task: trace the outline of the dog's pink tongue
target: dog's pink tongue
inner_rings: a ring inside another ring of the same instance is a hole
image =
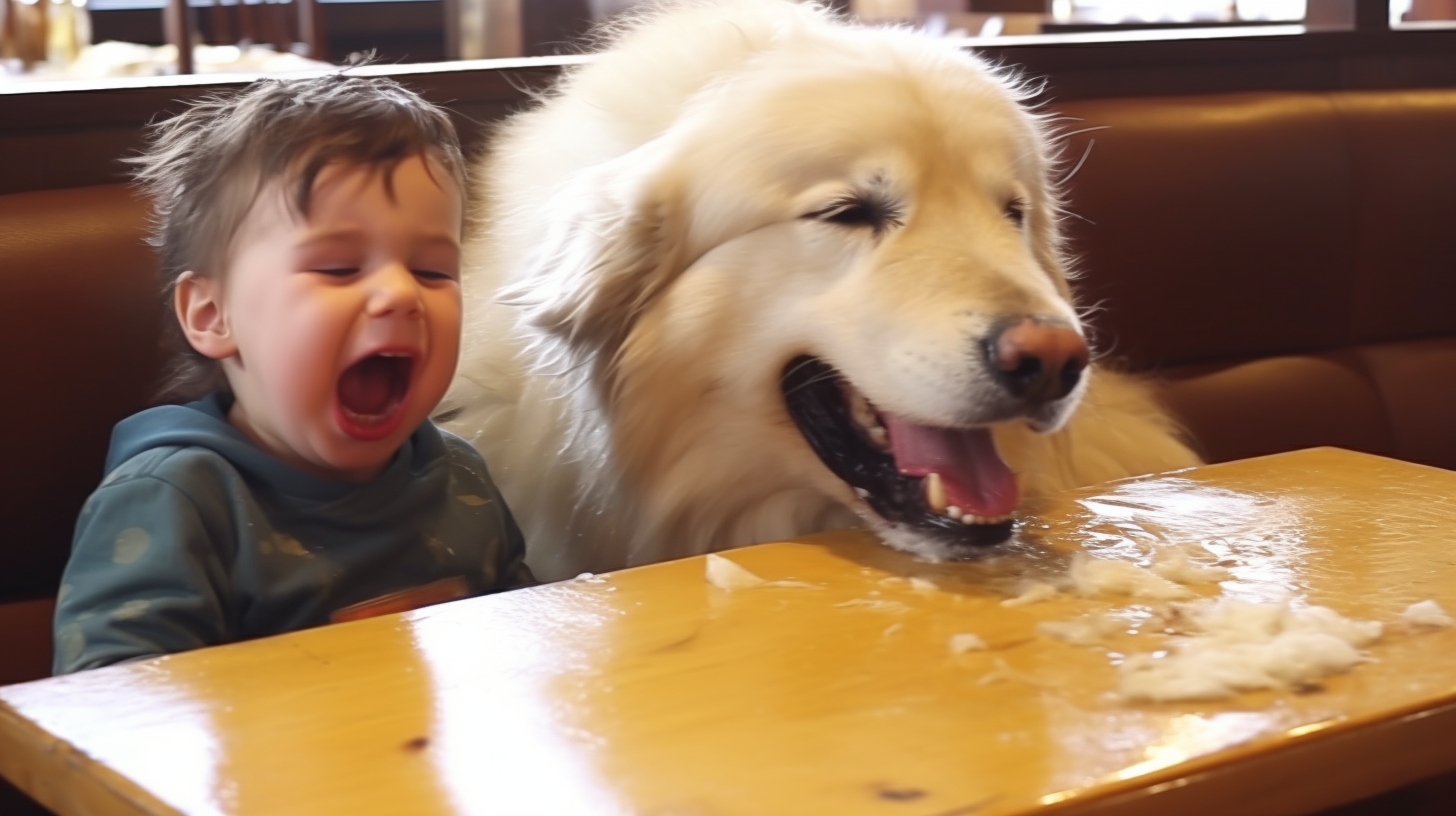
[[[882,413],[881,418],[888,430],[892,451],[899,473],[920,478],[934,472],[940,474],[950,505],[960,508],[962,512],[990,518],[1008,515],[1015,509],[1019,496],[1016,478],[997,451],[989,428],[949,429],[914,424],[888,413]]]

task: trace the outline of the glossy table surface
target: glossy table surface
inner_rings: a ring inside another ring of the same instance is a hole
[[[1054,576],[1074,550],[1146,563],[1155,547],[1196,541],[1227,560],[1233,577],[1201,593],[1328,605],[1346,616],[1392,622],[1409,603],[1431,599],[1456,612],[1456,473],[1331,449],[1317,449],[1117,483],[1049,501],[1023,528],[1020,543],[977,563],[930,564],[890,551],[862,532],[844,532],[732,551],[726,556],[766,579],[803,583],[725,590],[706,582],[704,558],[689,559],[0,689],[0,772],[61,814],[641,814],[645,816],[893,815],[1300,813],[1334,805],[1456,767],[1456,628],[1417,632],[1391,624],[1366,663],[1305,693],[1262,691],[1212,703],[1131,703],[1114,694],[1120,656],[1160,648],[1162,632],[1117,633],[1100,646],[1083,648],[1036,634],[1035,625],[1092,610],[1123,609],[1132,631],[1145,608],[1135,600],[1060,596],[1041,604],[1002,606],[1024,576]],[[979,634],[990,649],[955,654],[946,643],[964,631]]]

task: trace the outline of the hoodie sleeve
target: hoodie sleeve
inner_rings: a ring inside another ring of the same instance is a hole
[[[110,479],[90,497],[79,517],[70,560],[63,575],[55,621],[55,675],[233,641],[226,599],[228,569],[212,533],[195,500],[170,481],[150,475]]]
[[[453,532],[455,541],[478,556],[481,565],[485,592],[493,592],[532,586],[539,584],[526,562],[526,546],[523,535],[500,491],[491,478],[487,465],[477,450],[468,442],[446,431],[439,431],[452,472],[448,489],[456,501],[451,503],[460,522]]]
[[[539,583],[526,563],[524,538],[509,509],[501,498],[500,506],[502,538],[500,548],[493,558],[498,565],[497,570],[496,586],[500,589],[513,589],[534,586]]]

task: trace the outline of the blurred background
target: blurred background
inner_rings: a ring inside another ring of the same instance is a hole
[[[399,63],[548,56],[571,54],[580,35],[596,23],[630,10],[637,0],[0,0],[0,84],[176,74],[304,70],[345,63],[358,54],[373,53],[378,62]],[[867,21],[909,23],[946,37],[1002,38],[1070,35],[1101,31],[1305,24],[1314,27],[1349,20],[1355,0],[833,0],[830,4]],[[1456,0],[1389,0],[1389,20],[1394,27],[1443,26],[1456,22]]]

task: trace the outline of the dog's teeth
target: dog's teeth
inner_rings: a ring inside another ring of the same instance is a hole
[[[948,499],[940,474],[931,471],[923,480],[923,487],[927,504],[934,513],[944,513],[948,507]]]
[[[870,492],[866,489],[858,487],[853,488],[856,495],[861,499],[868,499],[870,496]]]
[[[944,514],[953,520],[961,521],[962,511],[958,507],[951,505],[946,508]]]
[[[887,429],[877,425],[866,429],[870,439],[875,445],[883,450],[888,450],[890,447]]]
[[[849,398],[849,405],[852,419],[863,428],[871,429],[879,426],[879,421],[874,411],[865,397],[857,391],[850,389]]]

